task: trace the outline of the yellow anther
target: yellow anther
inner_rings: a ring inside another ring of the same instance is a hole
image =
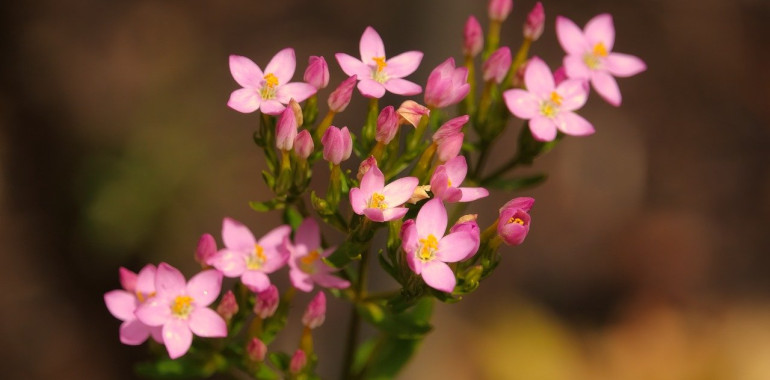
[[[136,291],[135,294],[140,303],[142,303],[146,300],[154,296],[155,296],[155,292],[150,293],[146,295],[143,293],[139,291]]]
[[[385,62],[385,57],[373,57],[373,59],[375,62],[377,66],[377,72],[381,72],[387,65],[386,60]]]
[[[451,179],[448,178],[447,181],[447,187],[452,187],[452,184]]]
[[[553,91],[550,98],[553,103],[559,106],[562,104],[563,98],[555,91]]]
[[[185,295],[180,295],[175,298],[171,306],[171,310],[174,315],[181,317],[186,317],[192,310],[192,306],[193,298],[189,296]]]
[[[264,253],[264,248],[258,244],[255,244],[254,254],[247,257],[247,265],[248,269],[260,269],[267,259]]]
[[[507,224],[515,223],[523,226],[525,223],[521,218],[515,217],[511,217],[507,222]]]
[[[607,57],[608,53],[605,46],[602,42],[598,42],[594,47],[593,49],[593,53],[595,56],[602,57]]]
[[[384,202],[385,198],[384,195],[378,193],[374,193],[372,196],[368,206],[369,208],[373,208],[386,209],[388,204]]]
[[[547,117],[551,117],[555,116],[556,110],[554,107],[553,103],[549,102],[545,102],[541,107],[541,111],[542,115]]]
[[[434,252],[438,249],[438,241],[434,235],[430,234],[424,239],[419,239],[421,246],[417,256],[422,260],[425,261],[431,260],[434,256]]]
[[[306,265],[310,265],[320,257],[318,250],[314,250],[309,253],[309,254],[305,256],[300,259],[301,263]]]
[[[279,80],[278,79],[274,74],[270,73],[269,73],[264,76],[264,77],[267,87],[272,88],[273,88],[279,84]]]

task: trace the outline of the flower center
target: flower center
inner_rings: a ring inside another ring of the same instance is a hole
[[[435,256],[435,252],[438,248],[438,241],[434,235],[430,234],[424,239],[419,239],[419,242],[421,245],[417,253],[417,256],[421,261],[426,262],[433,260]]]
[[[261,94],[262,98],[267,100],[275,98],[276,87],[278,86],[279,82],[278,78],[272,73],[268,73],[264,76],[265,84],[261,90]]]
[[[515,223],[523,226],[525,223],[521,218],[515,217],[511,217],[507,222],[507,224]]]
[[[590,53],[586,53],[584,57],[584,61],[587,66],[591,69],[596,69],[600,67],[602,63],[602,58],[606,58],[608,56],[608,52],[605,46],[602,42],[598,42]]]
[[[451,179],[448,178],[447,181],[447,187],[452,187],[452,183]]]
[[[374,57],[373,60],[374,60],[377,67],[376,70],[377,72],[381,72],[387,65],[387,63],[385,59],[385,57]]]
[[[301,258],[300,259],[300,268],[303,272],[307,273],[311,273],[311,274],[315,272],[315,266],[314,264],[320,257],[318,250],[313,250],[307,255]]]
[[[385,196],[379,193],[374,193],[372,196],[368,206],[370,208],[374,208],[385,209],[387,208],[387,204],[388,203],[384,202]]]
[[[608,53],[605,46],[602,42],[598,42],[594,47],[593,52],[594,55],[598,57],[607,57]]]
[[[372,75],[372,79],[379,83],[385,83],[388,79],[388,75],[382,70],[387,66],[387,62],[385,61],[385,57],[374,57],[373,60],[377,66],[374,70]]]
[[[189,296],[185,295],[180,295],[175,298],[171,305],[171,310],[172,314],[180,318],[187,318],[192,311],[193,307],[192,306],[193,298]]]
[[[549,99],[542,101],[540,109],[542,115],[550,118],[555,116],[559,113],[559,108],[562,104],[564,98],[555,91],[552,91]]]
[[[251,254],[247,258],[247,268],[252,270],[256,270],[260,269],[267,260],[266,256],[265,256],[263,247],[258,244],[255,244],[255,247]]]

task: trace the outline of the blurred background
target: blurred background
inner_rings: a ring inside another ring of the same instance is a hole
[[[505,249],[502,267],[475,293],[456,305],[437,304],[434,330],[400,378],[505,379],[769,379],[770,375],[770,91],[770,2],[762,0],[575,1],[545,0],[546,32],[531,50],[556,69],[563,54],[554,34],[554,16],[563,14],[581,25],[600,12],[613,14],[617,36],[614,50],[643,57],[649,71],[619,82],[624,98],[621,108],[611,107],[593,94],[581,113],[595,125],[598,133],[588,138],[568,138],[527,171],[548,172],[551,178],[538,189],[518,194],[497,193],[473,205],[483,227],[492,222],[498,207],[516,194],[536,197],[531,234],[521,247]],[[4,244],[0,274],[0,351],[4,379],[132,379],[132,363],[146,358],[146,350],[118,343],[118,322],[104,308],[102,293],[118,287],[118,266],[138,270],[147,262],[167,261],[191,276],[198,268],[192,257],[199,235],[208,231],[218,238],[223,216],[244,220],[258,236],[278,224],[278,213],[256,214],[246,202],[270,197],[258,174],[266,165],[251,139],[259,118],[226,108],[229,93],[238,87],[228,72],[228,54],[246,55],[263,67],[278,50],[291,45],[298,55],[296,78],[301,78],[309,55],[324,55],[331,66],[331,88],[345,77],[332,57],[335,51],[358,55],[358,40],[367,24],[379,30],[390,56],[412,49],[426,52],[420,69],[408,78],[423,85],[431,69],[451,55],[459,60],[462,29],[469,13],[486,23],[486,1],[188,1],[35,0],[0,4],[0,239]],[[322,378],[337,378],[348,308],[332,298],[326,324],[317,333]],[[518,49],[524,19],[535,1],[517,1],[503,29],[502,43]],[[365,114],[366,101],[358,96],[337,121],[357,129]],[[288,328],[276,346],[293,351],[300,329]],[[507,147],[500,142],[493,156],[506,159]],[[512,125],[503,141],[514,141],[519,125]],[[401,98],[385,97],[380,105],[399,105]]]

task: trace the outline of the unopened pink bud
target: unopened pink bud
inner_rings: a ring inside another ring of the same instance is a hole
[[[249,359],[255,362],[263,362],[266,356],[267,352],[267,347],[258,337],[252,338],[247,347],[247,352]]]
[[[562,82],[567,79],[567,75],[564,66],[560,66],[562,67],[557,68],[553,73],[555,85],[557,85],[557,86]]]
[[[526,21],[524,25],[523,31],[524,37],[532,41],[536,41],[543,33],[545,20],[545,15],[543,6],[541,2],[537,2],[533,8],[528,15]]]
[[[322,325],[325,320],[326,308],[326,298],[324,292],[321,291],[314,297],[308,305],[302,318],[303,325],[311,329],[314,329]]]
[[[323,56],[309,56],[309,64],[304,74],[303,80],[317,89],[325,88],[328,84],[329,80],[329,68]]]
[[[234,315],[238,312],[239,308],[238,304],[233,292],[229,289],[222,298],[216,310],[220,316],[227,321],[231,320]]]
[[[476,221],[476,215],[466,215],[459,219],[455,225],[450,229],[450,234],[459,231],[467,231],[470,235],[475,244],[473,249],[462,260],[468,259],[475,255],[478,251],[480,246],[480,229]]]
[[[377,165],[376,158],[375,160],[374,156],[369,156],[368,158],[361,162],[358,169],[357,178],[360,182],[363,177],[371,168],[372,167]]]
[[[464,137],[464,133],[461,132],[456,134],[449,136],[441,141],[438,145],[436,153],[440,163],[446,162],[453,158],[457,156],[461,150]]]
[[[468,72],[467,68],[463,67],[457,68],[455,65],[454,59],[450,57],[434,69],[429,76],[425,88],[424,98],[425,102],[429,107],[438,108],[442,108],[459,103],[467,95],[470,90],[470,86],[467,82]]]
[[[529,212],[534,202],[534,198],[524,197],[515,198],[504,205],[500,210],[498,222],[497,232],[501,239],[508,245],[514,246],[522,243],[529,232],[531,219]]]
[[[291,358],[290,363],[289,369],[292,374],[299,374],[307,364],[307,357],[306,353],[302,350],[298,349]]]
[[[483,65],[483,77],[484,81],[493,81],[498,84],[502,82],[510,68],[512,59],[510,48],[505,46],[499,48],[489,56]]]
[[[303,159],[307,159],[313,152],[314,148],[313,138],[307,130],[301,130],[297,135],[294,142],[294,150],[297,155],[298,156]]]
[[[253,312],[263,319],[270,317],[275,313],[279,304],[279,295],[277,287],[274,285],[270,285],[267,289],[257,294]]]
[[[399,117],[399,124],[409,123],[416,128],[420,121],[423,116],[429,116],[430,112],[429,108],[426,107],[412,100],[408,100],[403,102],[397,110]]]
[[[474,57],[480,53],[483,48],[483,44],[484,40],[483,33],[481,26],[477,19],[472,14],[466,22],[464,30],[463,51],[464,55],[467,56]]]
[[[398,116],[393,106],[386,106],[380,113],[377,120],[376,129],[376,135],[375,137],[376,141],[386,144],[390,143],[392,141],[398,130]]]
[[[488,14],[490,19],[496,21],[500,22],[505,20],[513,9],[513,0],[490,0],[488,4]]]
[[[338,113],[344,111],[350,102],[354,88],[357,82],[357,76],[353,75],[341,83],[330,95],[327,102],[331,111]]]
[[[209,265],[209,260],[217,253],[217,249],[215,239],[211,234],[205,233],[200,238],[196,249],[195,256],[195,260],[200,263],[203,268]]]
[[[123,267],[119,267],[119,277],[122,288],[130,292],[136,292],[137,274]]]
[[[346,126],[341,129],[331,125],[324,134],[321,141],[324,147],[323,150],[323,155],[324,159],[336,165],[349,158],[352,152],[352,139]]]
[[[278,119],[276,126],[276,144],[277,148],[284,151],[288,151],[292,150],[295,137],[296,139],[298,125],[294,112],[291,107],[286,107]]]
[[[441,144],[446,138],[451,137],[461,132],[463,127],[469,120],[469,115],[464,115],[453,118],[446,122],[433,134],[432,139],[436,144]]]

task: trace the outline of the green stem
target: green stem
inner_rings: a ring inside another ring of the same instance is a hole
[[[480,182],[482,186],[488,183],[489,181],[499,177],[515,167],[520,163],[520,155],[517,154],[502,166],[500,167],[491,174],[487,176],[483,179]],[[478,171],[476,174],[478,177],[480,174]]]
[[[336,113],[330,109],[324,118],[319,125],[314,134],[314,143],[318,144],[323,136],[325,132],[332,123]]]
[[[366,284],[368,269],[369,248],[362,253],[358,269],[358,277],[354,287],[354,305],[352,305],[347,339],[345,353],[345,359],[343,369],[342,379],[352,378],[356,375],[352,373],[352,367],[356,349],[361,321],[356,305],[366,297]],[[367,219],[362,223],[369,223]],[[367,228],[365,225],[363,228]]]
[[[499,44],[499,40],[501,25],[501,21],[492,20],[490,23],[488,32],[487,37],[487,43],[485,49],[483,53],[483,58],[486,60],[492,52],[496,50]]]

